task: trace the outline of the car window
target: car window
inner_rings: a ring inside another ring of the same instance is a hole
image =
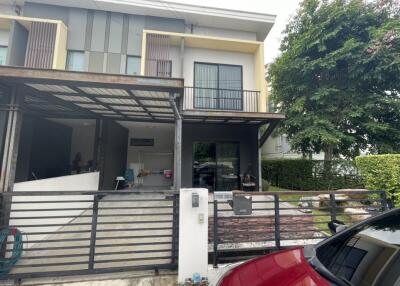
[[[321,263],[331,272],[339,278],[346,280],[355,286],[385,285],[393,285],[400,286],[400,211],[388,217],[386,217],[343,234],[317,248],[317,256]]]

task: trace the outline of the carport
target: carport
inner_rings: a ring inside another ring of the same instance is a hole
[[[0,115],[0,135],[3,139],[0,143],[1,159],[1,173],[0,192],[11,191],[15,179],[22,124],[25,115],[44,118],[84,119],[96,121],[93,152],[93,164],[100,172],[100,187],[105,174],[105,151],[108,141],[103,139],[106,133],[114,130],[113,121],[147,122],[159,124],[166,123],[175,125],[173,158],[174,164],[174,176],[173,187],[178,190],[181,185],[181,147],[182,121],[179,104],[183,91],[183,79],[148,77],[75,72],[69,71],[34,69],[18,67],[8,67],[2,66],[0,70],[0,102],[1,106]]]

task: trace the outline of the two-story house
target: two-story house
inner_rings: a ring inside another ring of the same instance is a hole
[[[107,189],[113,188],[116,176],[125,176],[127,169],[133,178],[127,180],[134,185],[155,188],[205,187],[212,191],[239,189],[245,173],[251,176],[261,189],[261,147],[283,115],[266,111],[268,99],[264,74],[264,40],[274,23],[274,15],[148,0],[132,1],[83,0],[77,1],[47,0],[18,1],[2,1],[0,16],[0,115],[1,187],[3,191],[11,190],[13,182],[52,177],[100,170],[100,188]]]

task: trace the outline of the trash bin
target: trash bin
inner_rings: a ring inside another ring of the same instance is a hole
[[[252,213],[252,197],[249,195],[234,195],[233,198],[233,210],[235,215],[251,215]]]

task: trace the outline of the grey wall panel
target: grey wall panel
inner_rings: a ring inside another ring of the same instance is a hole
[[[103,68],[102,72],[105,73],[107,72],[107,65],[108,53],[104,53],[103,62]]]
[[[258,182],[258,134],[257,127],[252,127],[244,125],[231,125],[227,124],[223,125],[213,124],[192,124],[184,123],[182,133],[182,187],[192,187],[193,153],[193,143],[200,141],[230,141],[239,142],[240,146],[240,172],[241,174],[249,170],[251,174],[255,176]]]
[[[88,10],[87,15],[86,27],[85,40],[85,50],[90,52],[91,48],[92,35],[93,29],[93,25],[94,11],[92,10]]]
[[[84,71],[89,71],[89,67],[90,53],[89,51],[85,51],[84,64]]]
[[[121,59],[121,54],[113,53],[108,53],[107,55],[107,59],[106,72],[109,73],[118,74],[120,73]]]
[[[145,16],[145,29],[154,30],[166,31],[171,32],[179,32],[183,33],[185,30],[184,20],[165,18],[149,16]]]
[[[104,54],[105,53],[99,52],[91,52],[89,56],[89,66],[88,68],[89,72],[103,72]]]
[[[87,14],[87,10],[85,9],[70,8],[69,10],[68,29],[67,48],[73,50],[85,50],[85,36],[86,32]]]
[[[145,18],[144,16],[134,15],[136,16],[130,15],[129,18],[129,28],[128,37],[127,50],[127,54],[132,55],[141,55],[142,35],[145,23]]]
[[[69,9],[65,7],[53,5],[49,5],[34,3],[26,2],[23,9],[23,16],[40,18],[49,19],[59,20],[63,21],[67,26],[68,23],[69,13]]]
[[[107,13],[102,11],[96,11],[94,12],[93,23],[92,31],[91,44],[91,50],[93,51],[102,52],[104,51],[105,39],[106,27],[107,17]]]
[[[12,21],[10,32],[10,43],[7,58],[7,64],[14,66],[24,66],[28,37],[28,31],[22,25],[15,21]]]
[[[122,54],[121,57],[120,73],[121,74],[126,74],[126,66],[127,56],[124,54]]]
[[[123,22],[122,35],[121,52],[122,54],[126,54],[127,52],[128,39],[129,29],[129,15],[124,14],[123,17]]]
[[[123,26],[124,20],[123,14],[116,13],[112,13],[111,16],[110,28],[109,37],[109,41],[108,52],[115,53],[121,53],[122,41]]]
[[[111,16],[112,14],[111,12],[107,12],[106,19],[105,37],[104,44],[104,52],[108,52],[109,45],[110,31]]]

